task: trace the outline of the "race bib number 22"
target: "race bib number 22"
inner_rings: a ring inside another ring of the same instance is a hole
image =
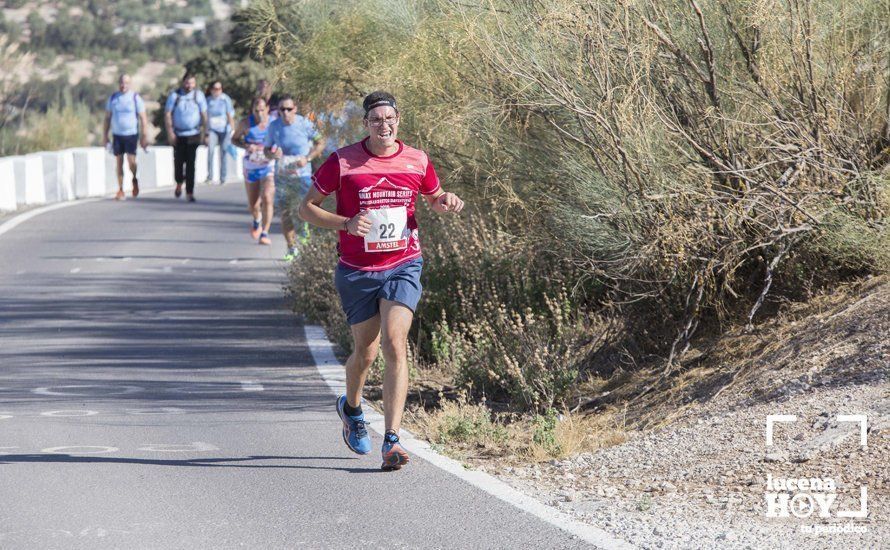
[[[384,252],[402,250],[406,249],[408,245],[408,237],[406,229],[407,223],[407,211],[405,206],[390,208],[385,208],[368,211],[367,216],[371,222],[372,226],[369,232],[364,238],[365,252]]]

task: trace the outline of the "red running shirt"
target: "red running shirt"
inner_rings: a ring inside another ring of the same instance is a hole
[[[418,194],[431,195],[440,190],[439,179],[426,153],[397,141],[399,150],[391,156],[375,156],[367,149],[365,140],[342,148],[331,154],[312,177],[316,189],[326,196],[336,192],[336,214],[351,218],[361,211],[405,206],[407,213],[407,246],[402,249],[367,253],[363,237],[351,235],[341,230],[339,234],[340,264],[365,271],[378,271],[390,269],[421,256],[421,252],[415,215],[415,205]]]

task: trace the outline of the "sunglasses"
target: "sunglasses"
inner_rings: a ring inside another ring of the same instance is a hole
[[[295,107],[280,107],[279,110],[284,112],[288,112],[296,110],[295,109]]]

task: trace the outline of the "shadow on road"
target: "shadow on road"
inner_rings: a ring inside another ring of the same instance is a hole
[[[0,465],[19,463],[51,463],[55,464],[66,463],[89,464],[130,464],[154,466],[246,468],[271,469],[300,469],[341,471],[349,473],[378,473],[383,471],[377,467],[353,468],[308,465],[302,464],[245,464],[243,462],[269,460],[283,461],[294,460],[345,460],[352,461],[358,459],[349,457],[281,456],[252,456],[237,458],[194,458],[177,460],[167,459],[150,459],[119,457],[80,456],[64,454],[20,454],[18,455],[0,455]]]

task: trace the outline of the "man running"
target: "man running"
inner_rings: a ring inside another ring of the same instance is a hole
[[[214,183],[213,178],[217,147],[220,153],[220,184],[226,183],[227,169],[226,157],[231,141],[231,134],[235,126],[234,119],[234,109],[232,99],[223,90],[222,81],[214,80],[208,90],[207,105],[209,131],[208,136],[208,167],[207,171],[208,183]]]
[[[111,95],[106,104],[106,113],[103,130],[103,147],[108,147],[108,133],[110,128],[112,135],[112,151],[116,158],[117,177],[119,188],[115,196],[115,200],[123,200],[125,196],[123,185],[124,170],[123,165],[124,155],[126,155],[132,177],[132,197],[137,197],[139,193],[137,174],[137,162],[136,157],[137,143],[147,150],[148,143],[145,131],[147,127],[147,120],[144,102],[140,95],[130,89],[130,75],[124,74],[119,77],[119,90]]]
[[[264,97],[257,97],[252,101],[251,114],[240,122],[233,137],[233,144],[246,150],[243,162],[245,184],[248,202],[248,209],[253,217],[251,235],[261,245],[271,245],[269,231],[272,223],[275,186],[273,173],[274,161],[267,158],[264,152],[264,141],[267,135],[269,126],[268,107]]]
[[[174,147],[174,177],[176,184],[174,194],[177,198],[181,196],[183,183],[185,183],[188,202],[195,202],[194,192],[195,164],[196,154],[198,146],[205,142],[205,134],[207,126],[207,104],[205,96],[196,86],[196,78],[190,73],[186,71],[180,88],[170,93],[165,104],[165,123],[168,142]]]
[[[399,443],[398,435],[406,399],[408,382],[407,337],[421,292],[422,260],[415,213],[417,194],[423,194],[434,211],[460,213],[465,203],[456,195],[442,190],[436,173],[426,154],[396,139],[400,115],[393,95],[378,91],[365,96],[363,125],[369,135],[364,140],[338,150],[325,161],[313,177],[314,184],[300,206],[301,218],[320,227],[339,230],[340,259],[335,272],[335,282],[353,337],[353,351],[346,363],[346,395],[338,397],[337,410],[343,424],[342,437],[353,453],[366,454],[372,449],[361,406],[362,390],[370,367],[381,344],[385,361],[384,392],[385,433],[382,453],[384,470],[397,470],[409,462],[408,455]],[[326,197],[336,192],[336,214],[320,207]]]
[[[326,142],[318,132],[314,124],[296,112],[296,102],[292,96],[284,95],[279,100],[279,117],[271,122],[265,138],[265,152],[268,157],[277,159],[277,169],[275,177],[275,208],[280,212],[282,232],[287,243],[286,261],[292,261],[298,254],[296,224],[300,229],[299,239],[303,245],[307,242],[309,235],[307,223],[295,218],[298,205],[311,186],[311,161],[321,155]]]

